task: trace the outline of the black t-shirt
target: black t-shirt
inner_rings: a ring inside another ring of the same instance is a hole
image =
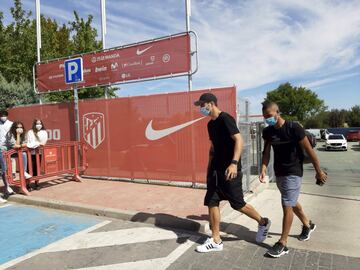
[[[274,168],[276,176],[281,176],[296,175],[302,177],[303,175],[303,158],[304,160],[303,152],[299,143],[305,136],[305,132],[303,128],[299,123],[295,122],[291,122],[285,121],[282,127],[278,128],[278,129],[273,126],[266,127],[263,131],[263,139],[268,142],[270,142],[273,148],[274,152]]]
[[[239,133],[239,130],[236,124],[235,120],[232,116],[225,112],[221,112],[218,117],[214,120],[209,121],[207,126],[210,139],[214,147],[214,155],[211,164],[211,168],[223,172],[227,169],[233,159],[235,143],[231,136]],[[238,170],[241,171],[241,161],[239,161],[238,166]]]

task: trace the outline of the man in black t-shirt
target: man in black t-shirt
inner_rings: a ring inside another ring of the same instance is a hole
[[[301,234],[297,237],[301,241],[305,241],[310,239],[310,234],[315,230],[316,226],[312,221],[308,219],[298,201],[301,185],[303,173],[303,161],[304,157],[303,150],[305,150],[311,159],[316,172],[315,178],[324,184],[328,176],[321,170],[319,161],[307,137],[303,128],[298,122],[286,121],[280,116],[279,109],[276,103],[270,102],[264,102],[262,111],[265,121],[268,125],[263,131],[264,147],[261,172],[259,181],[263,182],[266,174],[266,169],[270,159],[270,151],[272,146],[274,153],[274,168],[277,186],[280,190],[284,215],[282,233],[278,242],[269,250],[267,254],[273,257],[279,257],[289,252],[286,246],[288,235],[292,224],[294,212],[303,224],[303,228]]]
[[[209,158],[209,163],[207,177],[207,192],[205,196],[204,203],[209,209],[209,214],[212,233],[212,237],[207,239],[204,244],[197,247],[196,251],[201,252],[220,251],[224,248],[220,236],[220,216],[219,203],[223,200],[228,200],[232,208],[245,214],[259,223],[256,239],[257,242],[263,242],[267,235],[271,222],[268,218],[264,218],[250,205],[245,202],[243,197],[241,164],[240,157],[243,145],[243,141],[236,124],[235,120],[232,116],[225,112],[220,111],[217,105],[217,97],[211,93],[206,93],[201,95],[199,100],[195,102],[195,106],[200,106],[200,113],[211,118],[208,124],[208,131],[211,143]]]

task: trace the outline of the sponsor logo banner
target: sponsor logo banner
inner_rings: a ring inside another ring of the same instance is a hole
[[[80,88],[118,83],[160,77],[187,74],[191,69],[191,58],[190,37],[188,33],[175,36],[119,48],[108,49],[100,52],[87,53],[82,55],[84,72],[84,80],[76,85]],[[72,85],[65,84],[64,75],[64,62],[66,58],[36,64],[36,87],[38,92],[43,93],[47,92],[72,89]]]

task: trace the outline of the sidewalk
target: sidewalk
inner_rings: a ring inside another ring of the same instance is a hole
[[[88,179],[83,179],[82,183],[75,182],[67,179],[58,177],[51,180],[40,182],[40,189],[31,191],[30,196],[17,195],[9,196],[8,201],[52,208],[62,210],[71,211],[125,220],[144,222],[162,226],[180,227],[184,229],[196,231],[206,231],[207,208],[203,206],[203,201],[205,190],[201,189],[183,188],[168,186],[155,185],[132,183],[117,181],[111,181]]]
[[[209,229],[208,220],[208,209],[203,205],[203,201],[206,191],[205,189],[199,189],[161,185],[157,185],[90,179],[83,179],[82,183],[75,182],[65,178],[55,177],[50,180],[40,182],[40,189],[31,191],[30,196],[16,195],[10,196],[9,201],[26,204],[82,213],[119,219],[154,224],[158,226],[167,226],[176,228],[201,232],[205,232]],[[224,218],[234,213],[226,201],[220,204]],[[254,193],[250,193],[246,195],[247,200],[252,197]],[[267,185],[262,185],[262,189]]]

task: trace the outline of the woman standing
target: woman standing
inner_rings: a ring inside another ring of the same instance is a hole
[[[34,119],[32,126],[32,129],[29,130],[27,134],[27,147],[33,149],[46,144],[48,139],[48,135],[41,119]],[[37,171],[36,157],[35,150],[32,150],[32,163],[33,175],[36,176],[40,175],[40,172]],[[37,190],[39,187],[39,182],[37,179],[35,182],[35,189]],[[40,154],[40,162],[41,160],[41,152]]]

